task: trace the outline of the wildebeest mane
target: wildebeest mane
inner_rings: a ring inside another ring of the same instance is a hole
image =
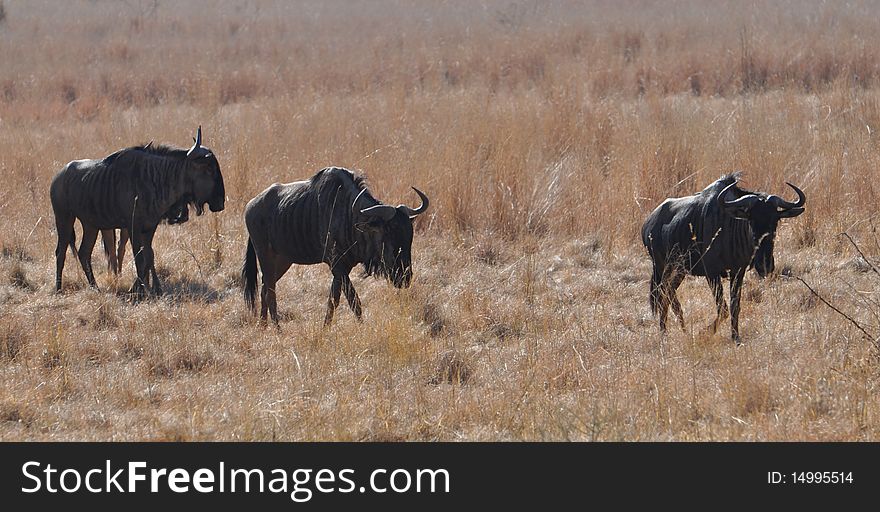
[[[357,193],[366,188],[368,195],[370,192],[367,187],[367,179],[365,174],[340,167],[327,167],[316,173],[310,178],[311,186],[318,190],[322,191],[326,188],[333,185],[333,181],[340,179],[344,176],[348,177],[352,182]]]
[[[368,187],[366,174],[361,173],[342,168],[334,168],[330,167],[312,177],[312,181],[319,180],[326,175],[339,176],[340,173],[332,172],[333,170],[343,171],[352,181],[356,191],[359,193],[364,190],[366,191],[364,195],[375,201]],[[387,267],[382,260],[382,254],[372,252],[365,255],[365,259],[362,263],[362,268],[361,277],[388,278]],[[350,198],[349,203],[353,202],[355,198]]]
[[[153,155],[160,156],[164,156],[182,159],[187,156],[188,149],[162,144],[151,144],[145,145],[133,146],[125,150],[130,150],[139,151]]]
[[[310,178],[311,185],[322,195],[339,186],[339,180],[351,180],[353,188],[354,195],[345,198],[348,205],[353,205],[357,194],[364,190],[364,195],[369,201],[378,202],[373,196],[368,187],[366,174],[339,167],[328,167],[318,172]],[[383,261],[381,253],[371,251],[363,255],[365,260],[361,262],[362,268],[361,277],[387,278],[387,267]],[[355,225],[355,229],[363,229],[363,227]]]
[[[150,144],[148,148],[146,145],[137,145],[124,148],[113,153],[104,158],[103,161],[106,165],[110,165],[120,156],[128,152],[135,151],[157,156],[168,157],[181,160],[185,158],[188,150],[172,146],[161,144],[156,145]]]

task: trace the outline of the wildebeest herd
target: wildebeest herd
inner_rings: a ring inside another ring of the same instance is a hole
[[[284,184],[274,183],[247,203],[244,216],[248,239],[241,275],[246,305],[256,314],[257,273],[262,269],[261,320],[266,323],[268,315],[278,326],[276,284],[292,264],[328,264],[333,275],[324,323],[330,324],[343,292],[356,318],[362,318],[361,302],[348,274],[360,263],[366,275],[383,276],[397,288],[408,287],[412,280],[412,219],[428,210],[429,198],[413,186],[422,203],[417,207],[385,205],[371,195],[362,176],[340,167],[326,167],[307,180]],[[75,160],[65,165],[52,180],[50,191],[58,238],[56,250],[56,292],[62,291],[62,276],[67,246],[78,259],[91,287],[97,287],[90,258],[100,231],[110,271],[119,273],[128,241],[132,247],[137,275],[129,291],[142,298],[150,286],[155,295],[163,292],[156,272],[152,241],[159,223],[180,224],[188,222],[190,205],[201,215],[206,204],[213,213],[225,209],[225,187],[215,153],[203,146],[200,126],[191,148],[186,149],[150,144],[125,148],[99,160]],[[676,291],[687,275],[704,276],[715,297],[717,316],[711,326],[713,334],[728,315],[731,319],[731,338],[739,345],[740,292],[746,271],[753,267],[762,279],[774,271],[773,243],[779,220],[800,215],[804,211],[805,193],[789,183],[799,198],[793,203],[776,196],[739,188],[739,173],[727,174],[694,195],[667,199],[648,216],[642,228],[642,240],[653,262],[649,296],[650,307],[664,333],[670,306],[684,330],[684,317]],[[730,311],[724,299],[722,278],[730,278]],[[83,234],[77,251],[73,224],[79,218]],[[115,247],[115,229],[120,229],[119,247]]]

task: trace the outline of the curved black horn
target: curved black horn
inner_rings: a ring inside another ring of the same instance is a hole
[[[392,206],[383,204],[382,203],[360,210],[360,213],[366,215],[380,218],[385,221],[392,219],[396,213],[396,209]]]
[[[730,209],[747,208],[751,207],[755,202],[760,201],[760,198],[754,194],[747,194],[733,201],[726,201],[724,198],[728,190],[735,186],[738,183],[732,183],[723,189],[721,193],[718,196],[718,202],[722,209],[726,210]]]
[[[802,207],[805,203],[806,199],[805,195],[801,189],[794,185],[788,182],[785,183],[790,187],[797,193],[798,197],[797,202],[793,203],[786,201],[780,197],[775,195],[771,196],[774,206],[785,209],[789,209]]]
[[[357,203],[362,195],[366,192],[366,188],[363,188],[358,194],[353,202],[351,206],[352,210],[356,210],[356,207]]]
[[[428,208],[429,204],[429,200],[427,196],[422,192],[415,187],[411,187],[418,195],[421,200],[421,204],[417,209],[413,209],[405,205],[398,206],[399,209],[410,218],[414,217],[425,212]]]
[[[187,156],[191,156],[194,151],[201,147],[202,136],[201,131],[201,126],[199,125],[197,133],[197,137],[194,140],[194,144],[191,149],[187,152]]]

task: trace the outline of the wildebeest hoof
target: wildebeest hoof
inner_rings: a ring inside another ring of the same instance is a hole
[[[133,285],[128,292],[131,297],[133,301],[142,301],[146,296],[146,291],[143,285],[137,286],[139,285]]]

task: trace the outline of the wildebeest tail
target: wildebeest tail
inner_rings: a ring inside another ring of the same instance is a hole
[[[655,268],[651,278],[650,287],[649,300],[651,311],[653,316],[657,315],[660,309],[662,275],[662,271],[658,272],[659,271]]]
[[[252,240],[248,237],[246,253],[241,272],[241,276],[244,287],[243,293],[245,302],[248,308],[255,312],[255,303],[257,280],[257,262],[255,250]]]

